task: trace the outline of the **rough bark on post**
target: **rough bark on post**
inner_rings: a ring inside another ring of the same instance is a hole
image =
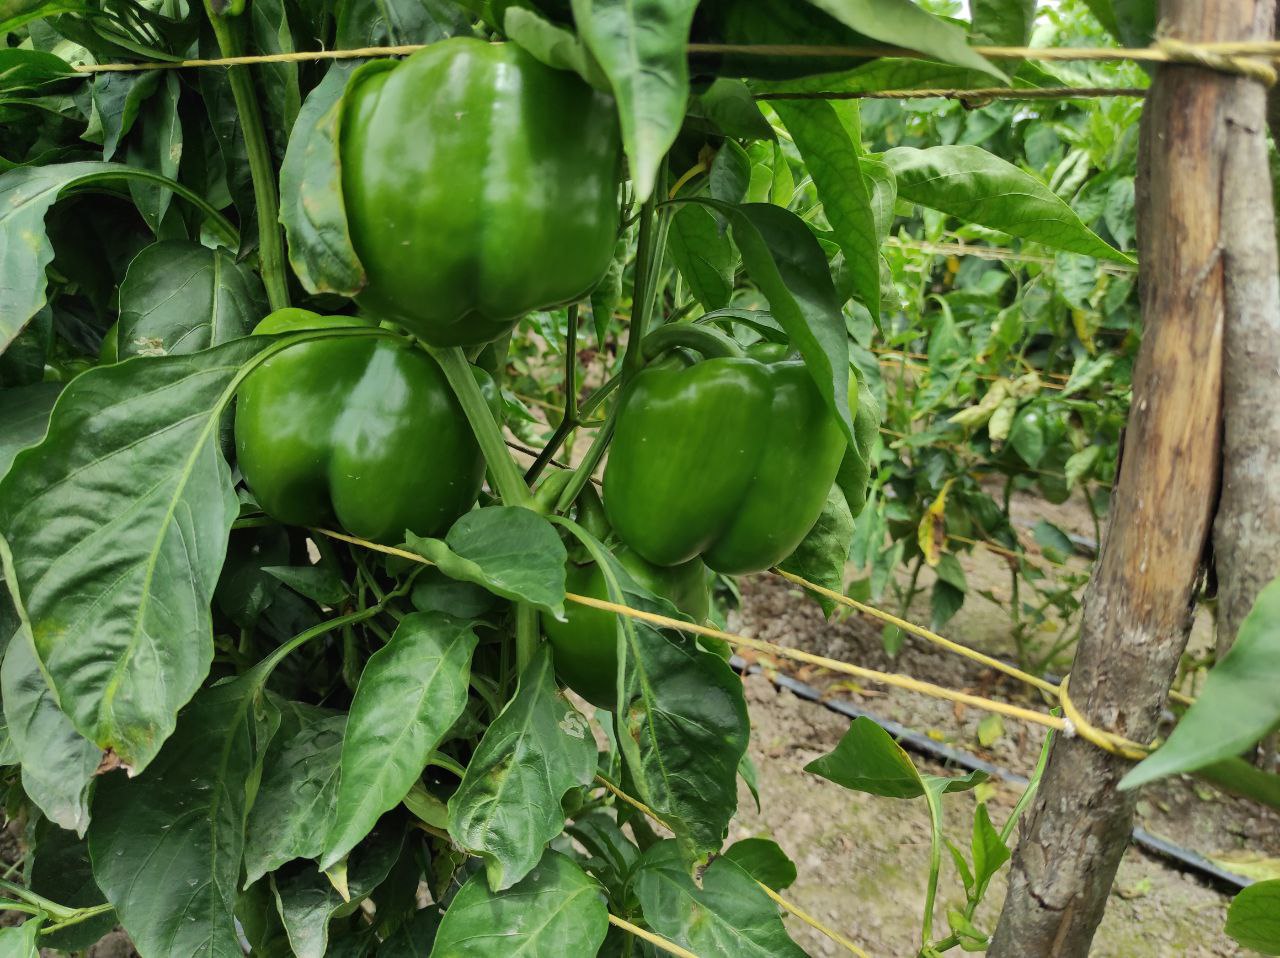
[[[1265,168],[1246,170],[1228,158],[1239,126],[1262,127],[1264,103],[1249,80],[1181,64],[1159,67],[1143,112],[1137,195],[1144,336],[1134,374],[1133,402],[1103,547],[1085,598],[1082,633],[1071,678],[1072,699],[1092,723],[1138,741],[1150,741],[1187,638],[1219,485],[1224,321],[1227,315],[1226,250],[1239,208],[1224,201],[1245,186],[1228,178],[1265,176]],[[1007,896],[989,955],[993,958],[1073,958],[1087,955],[1130,831],[1136,795],[1115,788],[1131,764],[1078,739],[1058,738],[1034,805],[1023,822]],[[1274,0],[1161,0],[1159,20],[1169,36],[1188,41],[1245,40],[1269,36]]]
[[[1217,649],[1219,656],[1226,654],[1260,589],[1280,573],[1280,433],[1280,281],[1265,124],[1267,92],[1258,84],[1243,84],[1227,106],[1224,182],[1232,185],[1224,195],[1223,219],[1233,225],[1222,236],[1225,263],[1227,320],[1224,333],[1222,494],[1213,532],[1218,585]],[[1269,26],[1275,17],[1275,0],[1257,3],[1256,21]],[[1273,112],[1280,114],[1280,95],[1273,87]]]

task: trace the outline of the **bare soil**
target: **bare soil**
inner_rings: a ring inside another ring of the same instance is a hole
[[[745,680],[753,724],[751,752],[759,771],[760,813],[744,787],[731,838],[772,837],[794,858],[801,876],[786,896],[876,956],[913,956],[918,951],[929,855],[929,828],[925,805],[850,792],[802,770],[806,763],[832,749],[849,724],[847,719],[775,687],[762,675]],[[742,582],[743,604],[729,625],[743,634],[1029,706],[1042,706],[1035,692],[984,667],[910,636],[895,659],[883,652],[880,622],[860,615],[828,623],[817,606],[777,577],[757,576]],[[1131,847],[1124,859],[1092,953],[1100,958],[1245,955],[1222,933],[1229,897],[1199,879]],[[1245,854],[1280,859],[1280,815],[1186,777],[1149,786],[1138,806],[1138,823],[1155,834],[1211,858]],[[1031,773],[1043,741],[1043,728],[1007,720],[1003,734],[985,748],[976,733],[984,712],[906,691],[848,682],[818,670],[796,670],[793,663],[775,663],[827,692],[1024,776]],[[1007,659],[1014,655],[1005,611],[974,594],[945,631],[949,638]],[[980,587],[1008,595],[1009,572],[1005,560],[982,549],[961,558],[973,594]],[[976,799],[973,792],[945,796],[947,835],[967,850]],[[1029,500],[1019,502],[1016,512],[1033,518],[1043,515],[1069,531],[1091,535],[1088,513]],[[946,858],[934,920],[935,938],[946,934],[946,907],[964,903],[963,888]],[[793,936],[813,956],[844,954],[842,949],[797,919],[787,918]],[[997,827],[1004,823],[1021,790],[995,778],[986,802]],[[975,921],[990,932],[1005,892],[1003,871],[996,879]],[[1193,631],[1193,645],[1206,646],[1213,627],[1205,616]],[[928,591],[910,610],[912,621],[928,623]],[[920,759],[921,769],[936,774],[957,774]],[[1023,544],[1034,551],[1029,534]]]

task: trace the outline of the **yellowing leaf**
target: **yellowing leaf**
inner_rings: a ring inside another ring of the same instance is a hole
[[[1208,856],[1211,862],[1228,871],[1258,881],[1264,881],[1280,879],[1280,858],[1269,858],[1256,851],[1240,850],[1234,850]]]
[[[1079,340],[1090,355],[1096,354],[1096,345],[1093,339],[1093,334],[1098,324],[1099,316],[1095,312],[1078,309],[1071,310],[1073,327]]]
[[[931,567],[937,566],[941,558],[941,551],[946,539],[945,511],[947,495],[954,479],[949,479],[943,487],[920,521],[917,534],[919,546],[927,564]]]
[[[950,417],[949,421],[967,428],[976,428],[986,423],[1009,395],[1009,383],[1005,380],[997,380],[978,404],[964,409]]]
[[[991,416],[987,424],[989,436],[993,444],[998,445],[1006,440],[1011,430],[1018,403],[1016,397],[1010,396],[1000,403],[1000,405]]]
[[[992,713],[985,716],[979,723],[977,730],[977,737],[980,744],[988,748],[1001,738],[1004,732],[1004,724],[1003,717],[997,713]]]

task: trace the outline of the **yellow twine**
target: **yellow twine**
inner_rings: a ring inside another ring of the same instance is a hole
[[[1205,45],[1199,45],[1168,37],[1162,37],[1157,40],[1155,48],[1167,54],[1170,61],[1204,67],[1218,72],[1237,75],[1260,83],[1269,88],[1277,83],[1277,74],[1275,68],[1261,60],[1226,54],[1210,49]]]
[[[1072,99],[1106,97],[1123,97],[1142,98],[1147,95],[1147,89],[1136,87],[1052,87],[1030,88],[987,87],[983,88],[909,89],[858,91],[779,92],[756,94],[755,99],[764,101],[787,100],[850,100],[873,99],[890,100],[936,98],[961,100],[971,107],[983,105],[985,101],[998,99],[1013,100]]]
[[[1076,733],[1104,750],[1117,755],[1144,747],[1115,734],[1098,729],[1082,719],[1072,732],[1074,719],[1060,717],[948,688],[900,674],[871,669],[823,656],[588,596],[566,592],[566,599],[579,605],[611,612],[662,627],[718,639],[733,646],[820,667],[829,671],[966,705],[1063,732]],[[320,528],[315,531],[332,538],[422,564],[434,565],[429,559],[407,550],[371,542],[331,530]],[[869,614],[897,624],[920,636],[954,650],[964,648],[920,627],[875,608],[858,603]],[[976,651],[967,649],[968,657],[987,662],[1011,675],[1026,676],[1036,685],[1063,699],[1061,688]],[[787,572],[785,577],[808,588],[820,591],[824,588]],[[850,603],[857,601],[844,596],[843,601]],[[826,590],[833,598],[841,594]]]
[[[678,958],[698,958],[700,957],[679,945],[631,923],[609,912],[608,917],[609,923],[618,927],[637,937],[649,942],[661,950]]]
[[[1280,41],[1191,43],[1162,37],[1154,46],[1139,48],[1051,48],[981,46],[972,47],[973,52],[990,59],[1034,59],[1046,61],[1107,61],[1130,60],[1146,62],[1191,64],[1251,79],[1269,86],[1276,82],[1276,70],[1254,58],[1280,59]],[[407,55],[424,48],[423,43],[394,46],[379,46],[337,50],[305,51],[187,60],[71,65],[78,73],[129,72]],[[917,51],[889,46],[854,47],[815,45],[745,45],[700,43],[687,45],[688,53],[711,53],[756,56],[845,57],[859,59],[881,57],[931,59],[928,55]]]
[[[1058,695],[1058,686],[1044,679],[1026,672],[1014,666],[948,639],[938,634],[892,614],[866,604],[836,591],[808,581],[797,575],[781,569],[772,569],[774,573],[792,582],[845,606],[872,616],[961,656],[989,667],[1035,687],[1051,695]]]
[[[1058,691],[1059,700],[1068,724],[1063,733],[1068,737],[1078,736],[1093,745],[1112,754],[1134,761],[1140,761],[1152,751],[1152,747],[1143,745],[1108,731],[1099,728],[1087,720],[1075,705],[1068,693],[1070,675],[1064,677]]]

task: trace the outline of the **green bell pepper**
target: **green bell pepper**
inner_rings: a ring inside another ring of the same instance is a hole
[[[478,345],[503,335],[526,312],[574,301],[590,291],[610,265],[619,221],[620,142],[613,99],[590,88],[574,74],[546,67],[513,43],[493,44],[470,38],[455,38],[432,44],[402,62],[377,60],[354,72],[343,95],[339,149],[344,207],[354,248],[368,279],[356,300],[372,314],[395,322],[434,345]]]
[[[683,325],[664,327],[645,338],[646,356],[672,346],[692,345],[709,358],[688,366],[678,358],[652,364],[636,375],[621,399],[604,479],[604,502],[608,519],[620,539],[650,563],[672,567],[699,556],[710,568],[729,575],[763,571],[791,555],[818,519],[846,452],[846,436],[801,361],[778,357],[779,347],[772,343],[745,356],[733,341],[706,328]]]
[[[613,709],[616,700],[617,650],[617,615],[613,612],[567,602],[566,621],[561,622],[546,614],[542,616],[543,631],[552,647],[556,672],[564,683],[588,701],[601,708]],[[639,584],[652,593],[666,599],[696,622],[705,622],[710,606],[709,571],[698,558],[673,567],[660,567],[647,562],[633,551],[624,547],[613,555]],[[578,563],[570,561],[566,576],[566,591],[603,600],[610,599],[603,574],[595,562]]]
[[[442,370],[431,356],[404,339],[390,336],[337,337],[302,343],[274,355],[247,376],[238,393],[234,424],[238,466],[264,512],[287,525],[316,526],[335,521],[352,535],[392,544],[402,541],[406,530],[425,536],[443,531],[476,501],[486,471],[480,449]],[[280,334],[312,329],[374,326],[369,321],[347,316],[323,316],[301,309],[282,309],[263,319],[254,334]],[[496,395],[489,375],[473,366],[473,372],[490,396]]]

